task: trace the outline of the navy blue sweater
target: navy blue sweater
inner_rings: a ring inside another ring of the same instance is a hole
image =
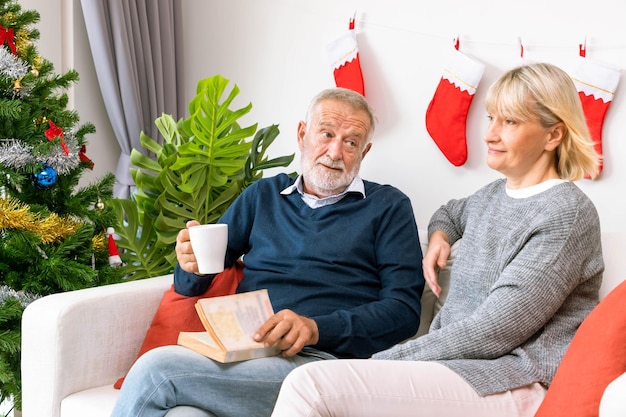
[[[275,311],[289,309],[315,320],[319,331],[319,341],[315,347],[341,358],[366,358],[414,335],[419,325],[420,299],[424,286],[421,249],[412,207],[409,198],[394,187],[365,181],[366,199],[360,193],[350,193],[337,203],[314,209],[306,205],[299,194],[281,195],[281,191],[295,181],[288,176],[281,173],[274,177],[259,180],[245,190],[219,221],[229,225],[229,241],[225,265],[230,266],[244,254],[244,277],[236,292],[241,292],[267,288]],[[207,289],[211,279],[190,274],[177,267],[174,280],[176,291],[184,295],[199,295]]]

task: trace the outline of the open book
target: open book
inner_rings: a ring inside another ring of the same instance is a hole
[[[267,348],[261,343],[254,341],[253,336],[256,331],[266,320],[274,314],[267,290],[263,289],[255,291],[223,296],[199,299],[196,304],[196,310],[207,332],[180,332],[178,339],[179,344],[220,362],[226,363],[276,355],[280,350],[276,347]]]

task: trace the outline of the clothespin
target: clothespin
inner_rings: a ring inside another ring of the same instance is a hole
[[[352,17],[350,18],[349,23],[349,30],[354,30],[355,26],[355,24],[356,10],[355,10]]]
[[[518,37],[518,41],[520,48],[520,57],[523,58],[524,56],[524,47],[521,36]]]
[[[454,39],[453,37],[453,43],[456,50],[459,50],[460,44],[460,37],[457,33],[457,35]]]
[[[579,44],[579,55],[582,57],[586,57],[586,49],[587,51],[586,42],[586,35],[582,44]]]

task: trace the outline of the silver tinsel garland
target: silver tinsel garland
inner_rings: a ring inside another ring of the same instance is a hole
[[[0,48],[0,74],[14,81],[21,82],[21,78],[25,76],[29,70],[29,65],[23,60],[9,52],[7,48]],[[29,96],[32,88],[32,86],[21,86],[17,88],[14,86],[7,91],[14,96],[24,97]]]
[[[67,156],[61,146],[56,146],[50,154],[46,155],[36,155],[32,154],[33,148],[17,139],[0,139],[0,164],[16,169],[21,169],[32,163],[47,164],[55,170],[60,175],[65,175],[79,166],[80,162],[79,154],[80,148],[74,138],[71,134],[65,134],[65,142],[70,153]]]
[[[0,164],[16,169],[21,169],[30,164],[36,163],[42,165],[46,164],[53,168],[60,175],[65,175],[79,166],[80,162],[79,154],[80,148],[70,133],[64,138],[69,151],[67,156],[61,146],[56,146],[50,154],[46,155],[34,155],[32,146],[23,143],[17,139],[0,139]],[[25,76],[29,70],[29,66],[25,61],[14,55],[6,48],[0,48],[0,74],[6,77],[14,80],[18,80]],[[14,91],[15,94],[24,95],[28,94],[27,88],[18,91]]]
[[[0,73],[14,80],[19,79],[23,77],[28,73],[29,69],[29,65],[24,61],[18,57],[14,55],[6,48],[0,48]]]
[[[0,288],[0,306],[4,304],[7,299],[14,299],[18,301],[24,308],[31,303],[40,297],[40,296],[23,292],[24,291],[17,291],[3,284]]]

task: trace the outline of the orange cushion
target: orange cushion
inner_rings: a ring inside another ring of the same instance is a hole
[[[604,298],[581,324],[564,356],[544,400],[534,417],[552,417],[556,416],[583,417],[598,416],[600,400],[607,385],[626,370],[626,280],[615,288]]]
[[[165,292],[145,337],[135,361],[146,352],[156,347],[168,345],[176,345],[180,331],[200,331],[204,330],[195,308],[195,304],[198,299],[203,298],[233,294],[243,276],[243,265],[238,263],[232,267],[226,269],[221,273],[216,275],[206,292],[200,295],[191,297],[181,295],[175,292],[173,285]],[[123,382],[124,376],[115,382],[114,388],[119,389]]]

